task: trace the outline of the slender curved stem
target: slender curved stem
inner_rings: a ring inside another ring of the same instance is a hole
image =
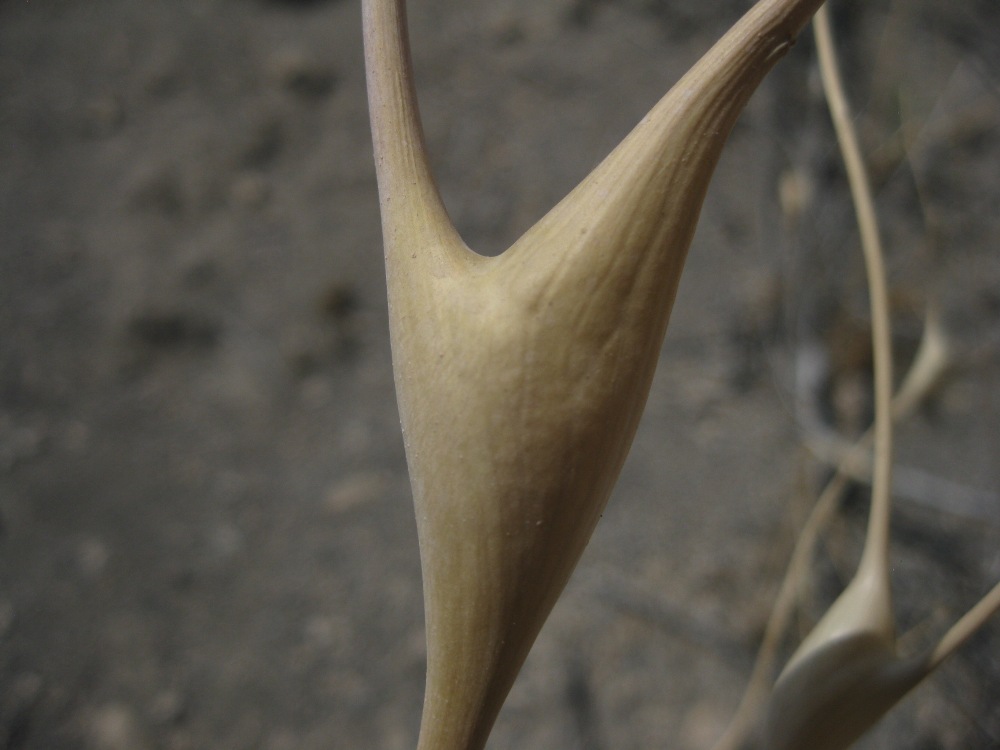
[[[871,510],[865,547],[859,570],[887,577],[891,499],[893,441],[892,408],[892,355],[888,290],[882,247],[870,185],[851,119],[838,68],[828,12],[824,6],[815,14],[814,25],[821,74],[835,129],[842,153],[855,207],[869,284],[873,339],[875,408],[874,441],[875,460],[873,473]]]
[[[928,672],[932,671],[967,641],[994,615],[1000,610],[1000,582],[998,582],[985,596],[948,630],[927,657],[926,666]]]
[[[446,211],[431,170],[417,101],[407,26],[405,0],[363,0],[362,6],[365,55],[371,125],[387,254],[398,252],[400,248],[425,239],[431,244],[451,248],[462,245]],[[407,242],[398,241],[400,232],[405,232]],[[447,242],[433,242],[443,237]]]

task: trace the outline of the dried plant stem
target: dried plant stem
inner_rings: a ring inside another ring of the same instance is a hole
[[[856,465],[859,454],[867,455],[873,439],[873,431],[869,429],[849,450],[841,452],[835,475],[827,483],[797,535],[788,566],[773,605],[757,655],[741,701],[725,733],[715,745],[713,750],[736,750],[742,745],[756,720],[771,685],[778,652],[791,620],[797,600],[796,593],[811,564],[818,538],[833,517],[843,493],[850,481],[857,479]],[[894,420],[899,421],[910,415],[937,384],[949,361],[947,340],[940,322],[940,312],[933,306],[928,311],[924,333],[918,352],[893,400],[892,407]],[[866,459],[865,472],[870,471],[870,463]]]
[[[754,89],[791,44],[822,0],[760,0],[672,89],[584,181],[500,256],[486,259],[467,248],[449,219],[431,175],[421,130],[407,42],[404,0],[366,0],[362,3],[370,105],[384,234],[393,365],[420,542],[428,651],[425,699],[418,745],[421,750],[476,750],[484,746],[495,718],[536,635],[569,576],[599,518],[635,433],[657,362],[673,299],[710,177],[727,136]]]
[[[831,480],[817,501],[797,539],[789,565],[774,604],[746,691],[734,717],[713,750],[734,750],[742,744],[753,725],[771,681],[777,653],[793,612],[798,584],[809,565],[819,534],[831,519],[851,474],[849,465],[874,439],[875,457],[872,484],[872,506],[864,552],[859,567],[859,576],[870,576],[879,592],[878,598],[886,611],[874,614],[879,619],[891,618],[888,572],[889,525],[891,506],[893,410],[891,344],[887,282],[877,220],[868,179],[850,118],[837,63],[826,5],[819,7],[814,17],[814,28],[823,83],[846,169],[856,210],[870,291],[875,375],[875,424],[841,463],[836,476]]]
[[[743,696],[735,714],[724,734],[716,744],[713,750],[736,750],[741,747],[756,721],[773,680],[774,667],[778,652],[794,611],[798,587],[811,562],[816,543],[822,530],[827,526],[838,506],[838,502],[850,479],[848,472],[839,470],[827,485],[812,509],[797,537],[790,561],[776,598]]]
[[[871,442],[875,447],[871,512],[862,558],[855,578],[796,652],[776,686],[768,716],[768,738],[784,748],[815,747],[817,740],[825,748],[844,748],[976,632],[1000,607],[1000,583],[994,588],[921,657],[903,659],[896,653],[888,560],[892,473],[892,423],[910,413],[936,383],[949,364],[949,346],[935,305],[930,304],[921,349],[896,397],[892,399],[891,348],[887,285],[873,201],[839,76],[827,11],[822,7],[815,16],[815,29],[824,86],[844,160],[857,213],[870,290],[875,374],[875,425],[853,448],[840,452],[838,473],[818,500],[799,538],[772,612],[744,699],[717,750],[734,750],[746,737],[770,682],[774,661],[794,607],[796,585],[808,566],[820,530],[832,514],[848,477],[860,459],[867,463]],[[863,643],[872,636],[883,642],[867,655],[855,658],[836,644]],[[822,728],[832,711],[848,722],[832,736]]]
[[[855,207],[869,285],[873,337],[875,412],[874,437],[875,459],[872,486],[872,505],[865,548],[860,567],[877,566],[888,573],[888,557],[892,470],[892,357],[888,292],[881,240],[869,181],[851,120],[838,67],[827,9],[823,7],[818,10],[814,18],[814,27],[823,84],[844,162]]]
[[[997,583],[982,599],[951,627],[931,651],[926,660],[926,665],[928,672],[932,671],[960,647],[988,620],[1000,610],[1000,583]]]

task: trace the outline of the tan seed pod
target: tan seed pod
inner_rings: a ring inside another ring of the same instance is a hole
[[[427,625],[428,673],[419,747],[423,750],[473,750],[483,747],[498,712],[536,636],[589,539],[623,463],[646,400],[680,275],[712,172],[732,126],[761,79],[788,48],[822,0],[762,0],[710,50],[577,188],[498,258],[486,258],[469,251],[450,222],[430,172],[414,94],[403,0],[365,0],[363,6],[369,93],[383,223],[394,371],[418,523]]]

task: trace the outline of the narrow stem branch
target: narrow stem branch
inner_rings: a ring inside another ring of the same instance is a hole
[[[817,540],[837,509],[839,500],[849,481],[849,475],[840,468],[827,485],[812,509],[797,537],[791,558],[777,595],[742,699],[734,716],[721,739],[714,745],[714,750],[736,750],[742,746],[755,721],[772,684],[775,664],[782,641],[790,623],[796,600],[796,591],[811,562]]]
[[[926,665],[928,673],[937,668],[940,664],[960,647],[985,624],[987,620],[1000,611],[1000,583],[997,583],[983,598],[950,628],[931,652],[927,659]]]
[[[401,245],[411,246],[415,240],[444,238],[452,244],[458,240],[432,175],[417,101],[408,33],[405,0],[362,0],[365,59],[372,133],[387,255]],[[406,242],[396,242],[405,236]]]
[[[891,506],[892,442],[892,373],[890,320],[887,283],[882,248],[870,185],[851,119],[838,67],[828,13],[824,5],[815,15],[814,26],[823,84],[844,162],[856,211],[870,292],[874,362],[875,421],[874,428],[875,463],[873,473],[871,510],[866,541],[860,569],[888,577],[888,555]]]

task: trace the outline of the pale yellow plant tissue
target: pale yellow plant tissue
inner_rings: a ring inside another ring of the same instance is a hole
[[[589,539],[619,473],[643,410],[685,258],[712,172],[730,130],[757,85],[794,40],[822,0],[762,0],[690,70],[617,148],[575,189],[502,255],[487,259],[468,250],[447,216],[429,167],[415,97],[402,0],[365,0],[363,6],[370,105],[382,212],[395,378],[418,524],[426,611],[428,671],[419,750],[477,750],[484,746],[496,716],[527,653]]]

